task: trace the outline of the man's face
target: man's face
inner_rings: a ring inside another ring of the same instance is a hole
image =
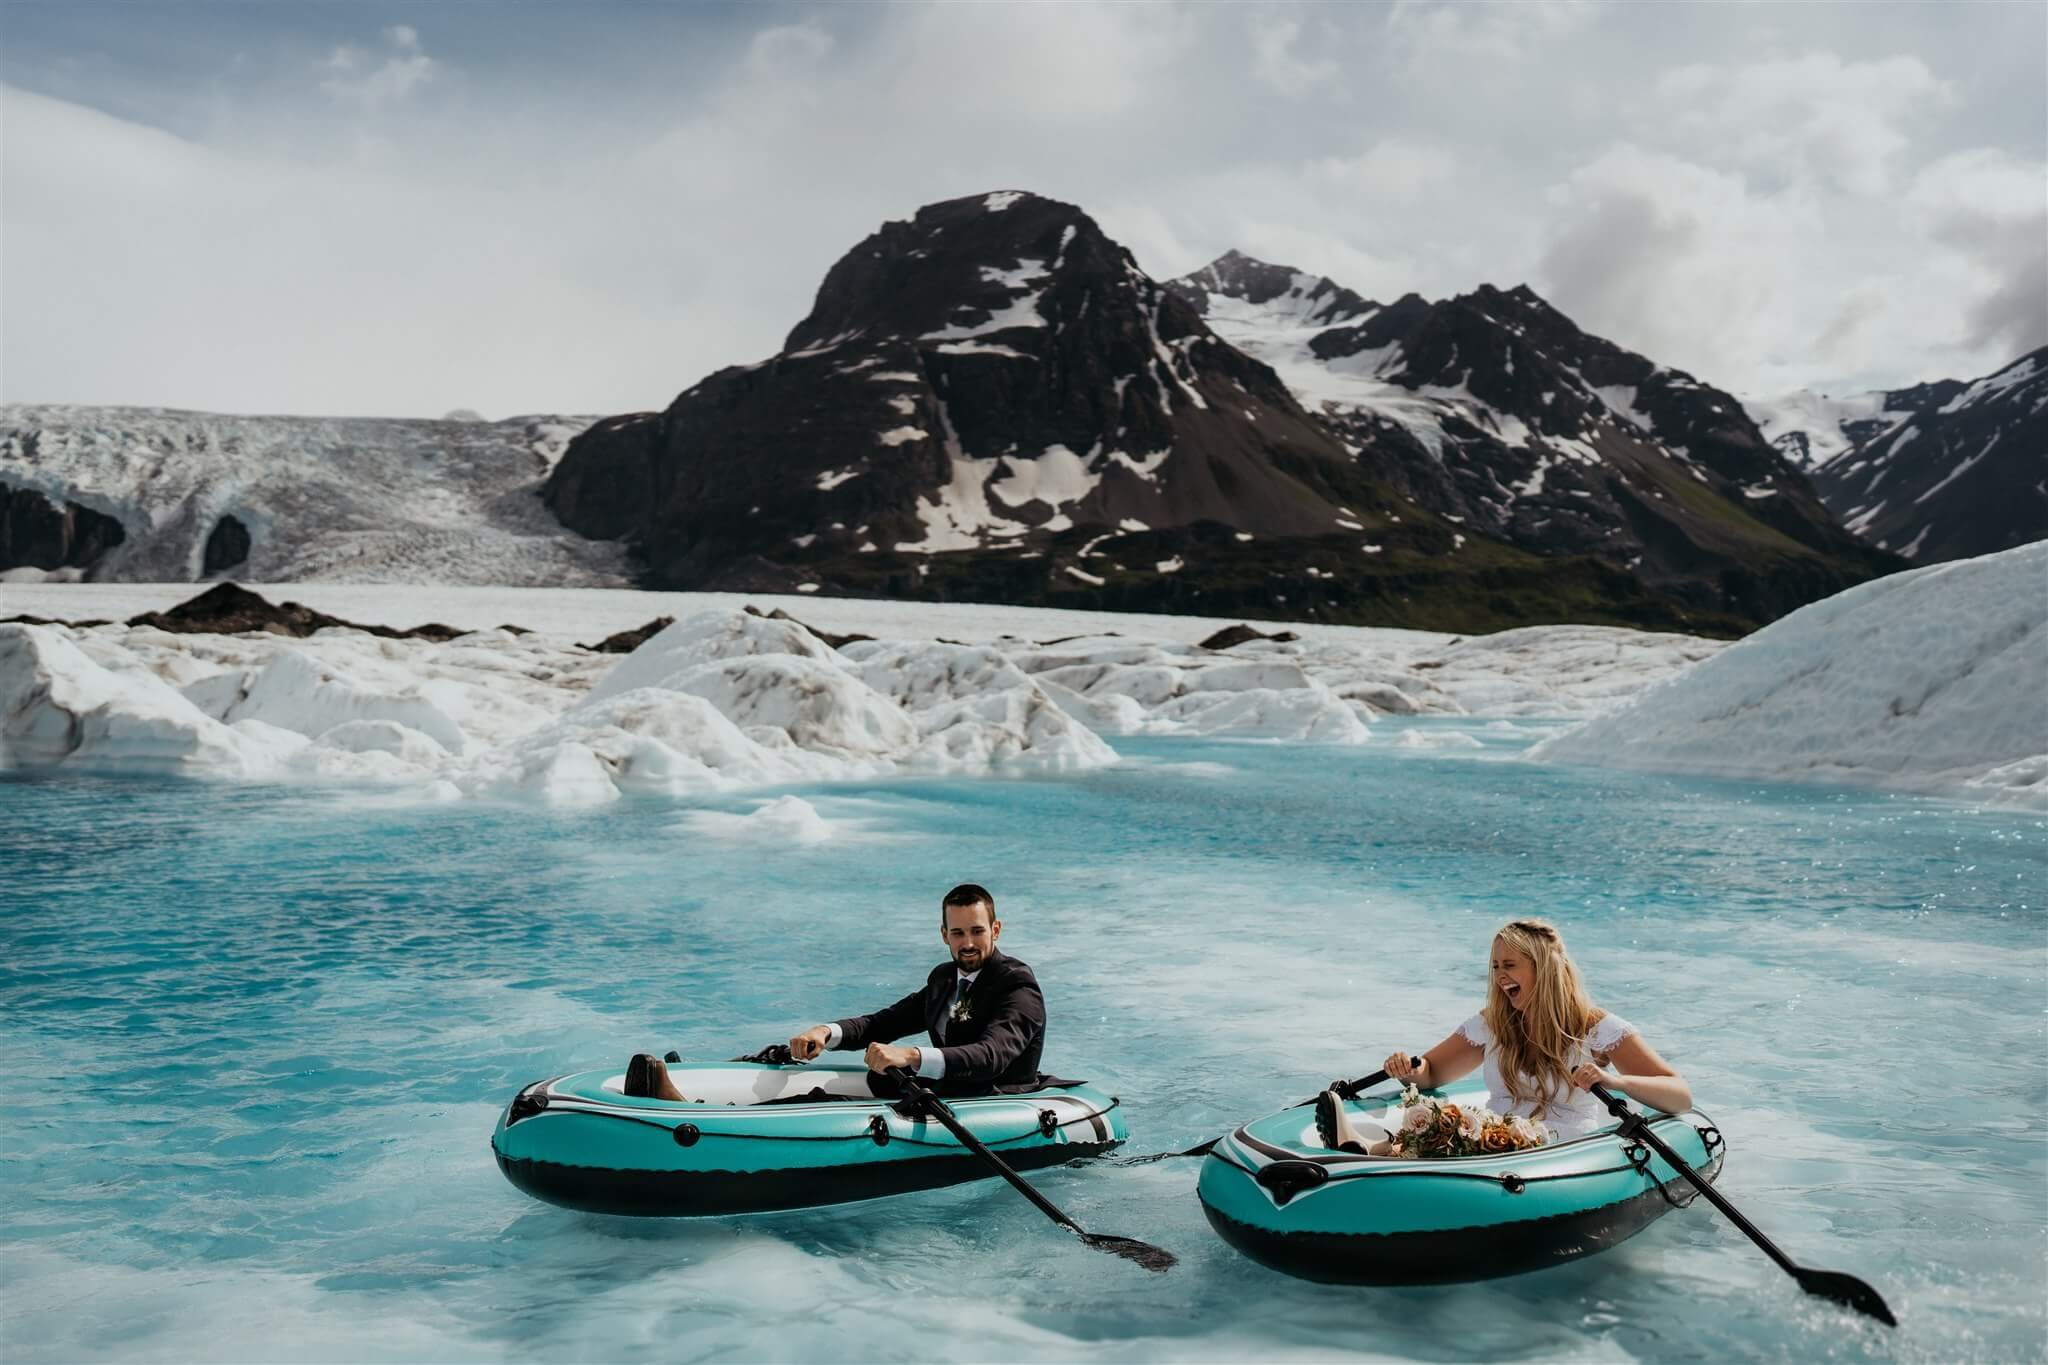
[[[985,904],[978,903],[972,906],[948,906],[943,909],[944,919],[941,935],[954,962],[961,971],[972,973],[979,970],[993,952],[1001,930],[1001,922],[991,917],[990,908]]]

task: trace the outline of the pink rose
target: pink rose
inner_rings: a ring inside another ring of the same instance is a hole
[[[1434,1114],[1431,1106],[1420,1105],[1407,1109],[1404,1113],[1400,1131],[1404,1134],[1421,1134],[1433,1126]]]

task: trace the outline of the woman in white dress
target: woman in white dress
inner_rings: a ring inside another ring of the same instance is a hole
[[[1595,1082],[1665,1113],[1682,1113],[1693,1106],[1688,1083],[1625,1020],[1594,1005],[1556,927],[1540,919],[1518,919],[1500,928],[1492,942],[1486,1006],[1414,1063],[1405,1049],[1385,1060],[1388,1077],[1425,1089],[1444,1085],[1483,1065],[1490,1108],[1505,1115],[1524,1115],[1549,1127],[1552,1142],[1583,1136],[1615,1121],[1589,1090]],[[1316,1102],[1317,1130],[1328,1147],[1385,1155],[1389,1145],[1353,1128],[1335,1092],[1325,1092]]]

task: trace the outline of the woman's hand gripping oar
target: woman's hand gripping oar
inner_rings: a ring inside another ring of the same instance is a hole
[[[1124,1165],[1148,1164],[1156,1161],[1186,1157],[1204,1157],[1221,1141],[1220,1136],[1183,1151],[1158,1153],[1128,1158],[1112,1158],[1115,1164]],[[1335,1082],[1329,1087],[1346,1100],[1389,1079],[1389,1072],[1381,1070],[1348,1082],[1344,1081]],[[1289,1107],[1305,1107],[1316,1103],[1315,1096]],[[1420,1057],[1412,1057],[1411,1063],[1418,1067],[1422,1064]]]
[[[974,1153],[1054,1221],[1073,1233],[1086,1245],[1127,1258],[1149,1270],[1164,1272],[1177,1264],[1177,1258],[1168,1251],[1128,1237],[1089,1233],[1027,1182],[965,1127],[950,1107],[901,1068],[890,1068],[888,1074],[897,1079],[904,1091],[923,1111],[935,1116],[961,1144]]]
[[[1894,1327],[1897,1320],[1879,1294],[1865,1282],[1846,1273],[1808,1268],[1796,1264],[1654,1133],[1643,1116],[1597,1081],[1589,1089],[1621,1123],[1620,1136],[1642,1142],[1666,1161],[1797,1282],[1807,1293],[1826,1298]]]

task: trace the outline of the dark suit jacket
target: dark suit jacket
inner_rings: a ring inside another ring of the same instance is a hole
[[[967,998],[969,1017],[955,1021],[950,1016],[958,970],[950,960],[933,969],[924,987],[874,1014],[836,1021],[842,1032],[839,1050],[863,1049],[872,1042],[889,1043],[918,1032],[927,1032],[944,1055],[945,1073],[941,1085],[945,1092],[1025,1091],[1038,1088],[1046,1018],[1044,1002],[1035,976],[1026,964],[999,951],[992,954],[976,978]]]

